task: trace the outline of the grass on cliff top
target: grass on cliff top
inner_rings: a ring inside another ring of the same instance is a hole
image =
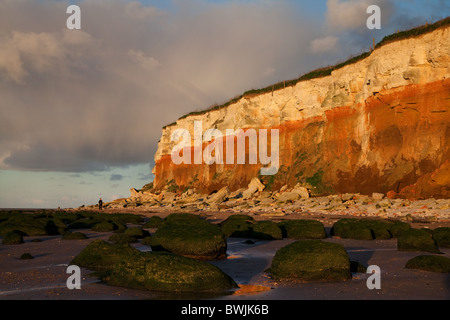
[[[301,76],[299,78],[286,81],[282,81],[264,88],[258,89],[253,89],[245,92],[241,95],[233,98],[224,104],[218,105],[216,104],[204,110],[192,112],[181,117],[177,120],[181,120],[190,116],[201,115],[211,111],[219,110],[237,102],[244,97],[276,91],[287,87],[294,86],[299,82],[327,76],[331,75],[332,72],[345,66],[353,64],[362,60],[370,56],[371,52],[365,52],[357,56],[352,57],[345,61],[332,66],[317,69]],[[431,24],[422,25],[405,31],[398,32],[383,38],[374,48],[377,49],[385,45],[393,42],[416,37],[450,25],[450,17],[448,17]],[[174,122],[163,127],[163,129],[174,125],[178,122]]]

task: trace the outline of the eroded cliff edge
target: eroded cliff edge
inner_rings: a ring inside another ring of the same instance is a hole
[[[247,95],[224,108],[186,117],[164,128],[155,156],[154,179],[153,186],[156,191],[169,186],[180,191],[194,188],[201,192],[210,192],[226,185],[232,190],[247,187],[251,179],[258,176],[268,189],[278,189],[285,185],[293,186],[299,183],[306,186],[315,194],[338,193],[359,193],[363,194],[395,192],[399,196],[413,198],[450,198],[450,186],[450,26],[420,36],[383,45],[372,52],[367,58],[334,71],[330,76],[299,82],[295,85],[262,94]],[[175,165],[172,161],[170,154],[177,142],[171,141],[172,132],[181,128],[189,130],[193,138],[194,121],[202,121],[203,130],[214,128],[224,132],[228,129],[280,129],[280,168],[275,176],[259,176],[260,164],[228,165],[187,164]]]

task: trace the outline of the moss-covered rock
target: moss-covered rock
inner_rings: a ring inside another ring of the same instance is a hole
[[[134,243],[138,242],[138,239],[135,237],[131,235],[123,233],[114,233],[116,234],[112,234],[108,239],[108,240],[117,244],[123,244]]]
[[[62,221],[67,225],[81,218],[82,216],[83,215],[74,212],[70,212],[62,211],[54,214],[54,217]]]
[[[331,230],[331,235],[349,239],[365,240],[380,239],[387,239],[396,238],[411,228],[409,224],[401,221],[370,218],[357,219],[355,218],[346,218],[338,221],[334,224]]]
[[[145,237],[150,235],[150,233],[142,228],[138,227],[130,227],[132,228],[127,228],[124,232],[125,235],[131,236],[137,239],[141,239]]]
[[[374,239],[374,237],[371,229],[359,219],[351,219],[345,218],[347,219],[342,219],[334,223],[331,229],[331,235],[339,237],[345,239],[368,240]]]
[[[152,247],[151,246],[152,240],[151,238],[153,237],[149,236],[146,236],[148,237],[144,237],[141,241],[141,244],[148,246]]]
[[[126,225],[127,223],[132,224],[138,224],[142,223],[143,219],[142,216],[130,213],[113,213],[111,214],[103,214],[105,215],[103,219],[107,221],[113,221],[114,223]]]
[[[360,221],[369,228],[371,229],[374,238],[382,240],[391,239],[392,235],[390,231],[390,227],[393,223],[387,220],[379,219],[361,219]]]
[[[446,273],[450,273],[450,258],[445,257],[441,256],[431,255],[422,255],[411,259],[406,263],[405,268],[410,269],[414,269],[433,272]]]
[[[140,251],[127,245],[111,244],[105,241],[97,239],[93,241],[76,256],[71,262],[71,264],[95,270],[111,270],[115,263],[119,262],[122,259],[133,259],[134,255]]]
[[[143,228],[157,228],[163,223],[163,219],[157,216],[151,216],[148,221],[143,225]]]
[[[282,238],[282,232],[280,228],[276,223],[269,221],[260,221],[258,222],[252,226],[251,237],[256,239],[269,240],[281,240]]]
[[[270,272],[271,276],[275,279],[290,279],[306,281],[337,281],[351,279],[350,264],[349,257],[345,249],[342,245],[318,240],[300,240],[284,247],[277,251],[272,261]]]
[[[294,220],[286,221],[279,223],[280,226],[283,231],[284,237],[291,239],[295,239],[299,240],[306,239],[317,239],[315,240],[323,239],[327,237],[326,232],[324,226],[320,221],[309,220],[303,219],[305,220]]]
[[[118,228],[117,225],[111,222],[107,221],[102,221],[92,226],[91,229],[92,231],[101,232],[111,232],[117,229]]]
[[[225,257],[227,245],[225,236],[222,232],[219,226],[211,224],[203,220],[200,220],[193,223],[190,221],[185,222],[186,224],[180,222],[174,223],[164,223],[155,233],[150,240],[152,250],[157,251],[168,251],[177,254],[190,257],[194,257],[198,259],[220,259]]]
[[[441,227],[433,230],[432,236],[436,243],[439,248],[450,248],[450,228],[448,227]]]
[[[18,213],[16,214],[12,214],[4,219],[0,225],[0,235],[3,235],[7,233],[15,230],[19,232],[23,235],[32,236],[55,235],[60,234],[66,230],[66,226],[61,220],[53,218],[54,217],[50,215],[34,214]]]
[[[199,216],[195,214],[189,213],[174,213],[167,216],[164,221],[164,224],[175,224],[190,225],[204,222],[205,220],[203,219]]]
[[[396,220],[387,220],[390,221],[390,226],[389,224],[388,229],[391,234],[393,238],[398,238],[402,233],[406,232],[411,229],[411,227],[408,223]]]
[[[350,261],[350,271],[353,273],[366,273],[367,269],[367,266],[366,266],[361,263],[357,261]]]
[[[422,251],[434,253],[441,253],[438,248],[431,234],[423,229],[412,229],[402,233],[398,238],[397,242],[397,246],[399,251]]]
[[[133,257],[133,259],[124,259],[115,265],[107,282],[111,285],[139,289],[162,291],[183,291],[190,292],[213,291],[222,291],[232,289],[237,287],[236,282],[218,268],[206,262],[180,256],[164,252],[141,252]]]
[[[29,253],[23,253],[20,257],[19,259],[22,260],[27,260],[34,259],[34,257]]]
[[[252,229],[255,223],[253,218],[246,215],[242,215],[236,214],[238,215],[232,215],[230,216],[220,224],[222,230],[226,237],[233,237],[248,238],[252,236]]]
[[[22,235],[19,233],[13,231],[11,232],[7,232],[3,237],[2,244],[8,245],[21,244],[24,242],[23,239]]]
[[[80,232],[75,232],[67,231],[62,235],[62,239],[65,240],[79,240],[88,239],[88,238],[85,234]]]
[[[81,218],[72,222],[68,225],[68,229],[90,229],[95,225],[102,221],[100,221],[95,219],[91,217],[83,217],[85,218]]]
[[[24,236],[42,236],[47,235],[47,232],[44,227],[39,226],[27,225],[11,224],[7,222],[6,222],[1,225],[0,226],[0,235],[6,235],[6,234],[11,232],[16,231],[16,233],[19,233]]]

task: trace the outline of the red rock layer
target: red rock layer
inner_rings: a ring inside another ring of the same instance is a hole
[[[340,193],[351,192],[365,194],[393,191],[404,197],[439,197],[448,198],[450,194],[450,144],[450,79],[422,85],[414,85],[378,93],[366,100],[364,104],[353,106],[339,106],[325,112],[323,116],[285,123],[278,127],[269,129],[279,129],[280,153],[280,167],[276,175],[260,177],[269,189],[277,189],[286,184],[292,186],[299,182],[305,185],[309,185],[315,194]],[[195,188],[199,191],[210,192],[226,185],[232,190],[246,187],[251,179],[259,174],[261,164],[227,165],[174,165],[169,154],[156,161],[154,187],[160,189],[169,184],[176,186],[179,191],[189,188]]]

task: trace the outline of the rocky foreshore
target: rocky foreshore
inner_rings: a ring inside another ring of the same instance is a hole
[[[366,217],[393,218],[408,221],[424,219],[431,222],[444,221],[450,221],[450,199],[424,199],[420,200],[391,198],[393,196],[379,193],[368,195],[350,193],[324,196],[311,196],[308,188],[298,185],[293,188],[285,186],[276,191],[268,191],[258,178],[254,178],[246,189],[231,191],[226,187],[210,194],[197,194],[195,190],[189,189],[181,193],[171,192],[166,189],[160,192],[142,191],[131,189],[131,197],[124,199],[120,199],[104,204],[104,209],[121,210],[171,212],[219,212],[242,213],[271,217],[279,217],[288,216],[293,213]],[[95,206],[83,207],[86,208],[95,208]]]

